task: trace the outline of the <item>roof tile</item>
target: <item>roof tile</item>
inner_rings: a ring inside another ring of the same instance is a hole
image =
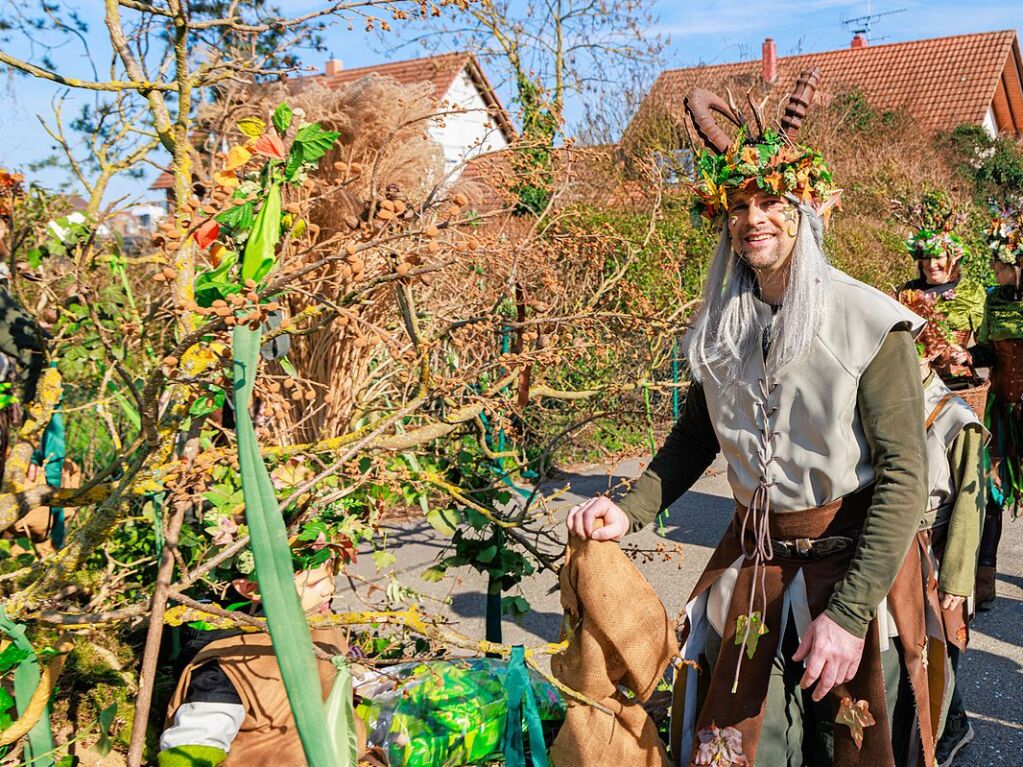
[[[815,53],[777,58],[778,84],[791,89],[800,72],[816,66],[822,70],[821,93],[827,93],[855,86],[877,107],[890,110],[905,109],[927,129],[936,130],[964,123],[979,123],[983,121],[1016,38],[1016,31],[1008,30]],[[695,85],[717,84],[743,78],[749,86],[760,81],[762,63],[759,59],[754,61],[664,71],[639,110],[650,109],[647,101],[658,100],[673,111],[682,108],[682,98]]]

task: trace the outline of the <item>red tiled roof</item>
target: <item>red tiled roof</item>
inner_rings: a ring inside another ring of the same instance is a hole
[[[153,190],[170,189],[174,189],[174,179],[171,173],[167,171],[162,171],[155,181],[149,188]]]
[[[993,106],[1000,129],[1018,134],[1023,132],[1023,68],[1018,41],[1014,30],[1010,30],[879,45],[777,58],[777,86],[790,91],[801,71],[818,66],[822,70],[821,95],[857,87],[876,108],[891,110],[904,109],[927,130],[950,129],[962,123],[980,124]],[[684,96],[693,86],[720,87],[722,83],[734,82],[748,87],[762,83],[762,60],[663,71],[640,108],[637,117],[658,104],[679,116]]]
[[[373,74],[390,77],[403,84],[429,83],[433,85],[435,96],[438,100],[443,99],[448,90],[460,73],[466,69],[482,95],[499,126],[508,141],[515,140],[516,133],[511,120],[474,55],[468,52],[454,52],[421,58],[342,70],[334,75],[321,74],[301,79],[309,79],[331,87],[353,82]]]

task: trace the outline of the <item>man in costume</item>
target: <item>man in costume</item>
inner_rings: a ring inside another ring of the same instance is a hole
[[[737,763],[774,766],[870,764],[877,767],[906,763],[918,748],[926,766],[934,762],[923,648],[926,644],[919,551],[912,543],[927,499],[922,390],[913,341],[923,322],[889,297],[829,267],[822,249],[824,216],[837,197],[821,155],[793,142],[820,75],[816,70],[801,75],[778,132],[767,129],[755,105],[753,127],[724,100],[697,88],[685,99],[688,113],[708,149],[697,161],[697,194],[709,216],[726,214],[720,244],[709,271],[702,306],[683,341],[693,378],[680,419],[648,468],[619,506],[606,498],[595,498],[571,510],[567,525],[579,537],[612,541],[647,524],[691,486],[723,451],[737,512],[688,602],[682,654],[672,714],[672,752],[677,764]],[[902,681],[913,693],[903,726],[891,726]],[[716,112],[740,128],[732,140],[710,114]]]
[[[966,649],[969,623],[972,613],[977,557],[986,500],[983,451],[988,435],[977,415],[966,402],[947,387],[936,372],[923,365],[929,498],[918,538],[921,551],[927,613],[928,653],[932,696],[941,700],[941,708],[932,710],[933,734],[940,737],[936,746],[937,767],[949,767],[957,754],[974,736],[957,684],[957,671],[960,654]]]

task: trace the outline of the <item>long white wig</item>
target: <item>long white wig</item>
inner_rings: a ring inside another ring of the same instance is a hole
[[[757,319],[754,301],[757,285],[755,273],[732,249],[726,224],[708,274],[701,306],[682,342],[694,378],[702,383],[708,374],[715,381],[726,383],[738,379],[744,361],[757,352],[762,331]],[[786,289],[781,306],[772,322],[770,351],[767,361],[768,372],[772,373],[803,355],[808,349],[824,317],[830,303],[830,266],[822,248],[823,223],[815,211],[805,205],[800,205],[799,225]]]

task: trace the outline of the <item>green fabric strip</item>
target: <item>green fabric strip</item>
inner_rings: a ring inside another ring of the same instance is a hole
[[[538,707],[531,687],[522,645],[517,645],[512,648],[505,683],[508,701],[504,748],[506,767],[526,767],[526,762],[523,738],[523,719],[528,732],[531,762],[532,767],[548,767],[545,742]]]

